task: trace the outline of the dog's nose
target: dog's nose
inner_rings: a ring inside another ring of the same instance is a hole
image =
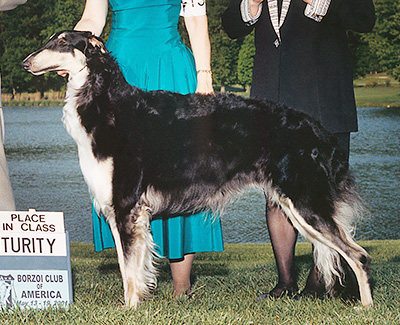
[[[28,70],[30,68],[31,64],[28,60],[24,60],[21,64],[24,69]]]

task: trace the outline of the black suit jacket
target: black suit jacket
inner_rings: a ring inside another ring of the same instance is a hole
[[[353,74],[351,57],[347,45],[346,30],[350,29],[359,32],[368,32],[373,28],[375,21],[375,12],[372,0],[332,0],[327,14],[320,23],[308,18],[304,14],[306,4],[301,0],[292,0],[284,23],[280,30],[282,42],[278,48],[273,44],[277,37],[271,23],[267,4],[264,1],[261,17],[255,25],[249,26],[243,22],[240,12],[240,0],[231,0],[231,4],[222,17],[223,27],[231,38],[238,38],[247,35],[255,28],[255,39],[256,51],[254,62],[251,96],[268,99],[284,103],[289,106],[307,113],[322,123],[325,128],[332,133],[340,133],[357,131],[357,118],[353,87]]]

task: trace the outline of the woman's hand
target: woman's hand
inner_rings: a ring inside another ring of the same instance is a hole
[[[249,0],[249,5],[250,13],[252,17],[256,17],[259,10],[259,7],[263,0]]]
[[[199,70],[197,73],[197,86],[196,93],[209,94],[214,94],[214,90],[212,84],[212,74],[211,70]]]
[[[95,36],[100,36],[102,32],[105,25],[108,11],[108,0],[86,0],[85,7],[81,18],[75,26],[73,30],[84,31],[88,31],[92,32]]]

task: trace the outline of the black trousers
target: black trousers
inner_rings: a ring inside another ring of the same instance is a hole
[[[350,133],[334,133],[333,135],[335,136],[338,142],[338,145],[339,147],[345,155],[347,160],[348,161],[349,161],[350,145]]]

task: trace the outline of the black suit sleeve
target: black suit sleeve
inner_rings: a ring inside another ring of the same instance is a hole
[[[240,4],[242,0],[231,0],[229,6],[222,16],[222,24],[224,29],[230,38],[234,39],[246,36],[246,35],[250,34],[256,24],[250,26],[243,21],[241,14],[240,8]]]
[[[375,10],[374,5],[372,0],[332,0],[326,17],[322,20],[326,20],[326,23],[339,24],[344,30],[352,30],[358,32],[370,32],[375,24]]]

